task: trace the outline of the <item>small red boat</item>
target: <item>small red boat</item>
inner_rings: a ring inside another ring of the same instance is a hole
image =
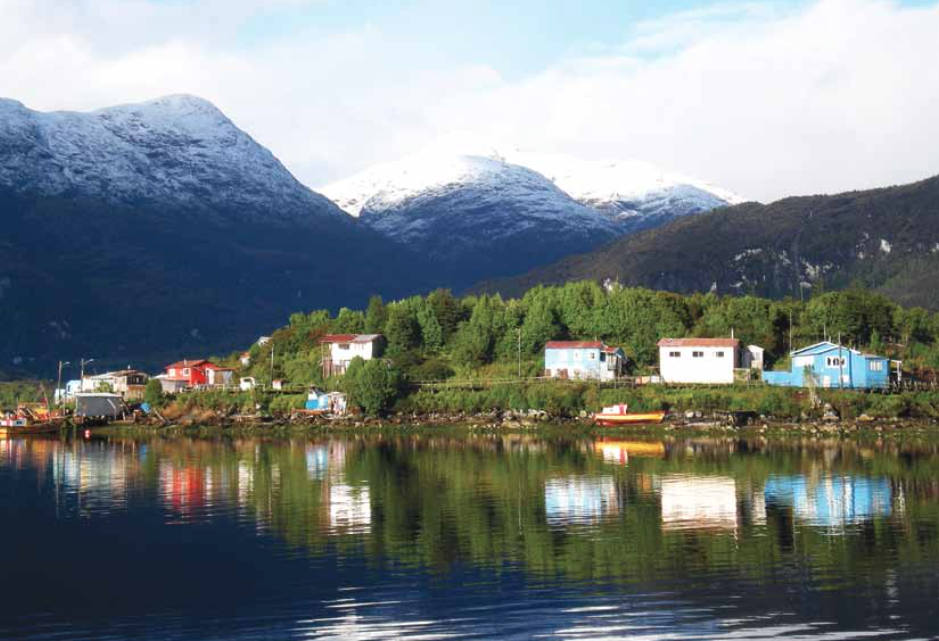
[[[661,423],[667,413],[663,411],[639,412],[629,412],[627,404],[619,404],[614,406],[604,407],[601,412],[593,414],[593,420],[597,425],[609,427],[623,425],[646,424]]]

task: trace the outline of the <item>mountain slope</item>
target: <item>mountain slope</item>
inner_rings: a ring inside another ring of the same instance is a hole
[[[148,201],[200,210],[219,208],[244,215],[284,218],[318,215],[344,219],[343,213],[327,199],[300,184],[271,153],[238,128],[212,104],[195,96],[175,95],[139,104],[106,108],[88,113],[62,112],[41,113],[30,110],[18,102],[0,98],[0,184],[11,187],[16,193],[53,197],[79,196],[97,198],[111,204],[133,204]]]
[[[0,253],[0,321],[5,329],[0,346],[0,363],[35,371],[56,360],[91,356],[115,364],[151,364],[180,355],[200,355],[242,346],[296,310],[363,304],[370,292],[398,297],[430,286],[425,259],[376,234],[297,181],[270,152],[260,146],[209,103],[189,96],[171,98],[86,113],[36,113],[11,100],[0,103]]]
[[[397,162],[380,166],[324,188],[324,193],[345,210],[379,233],[408,246],[453,269],[457,287],[470,284],[480,278],[516,273],[570,254],[595,247],[616,236],[618,231],[614,222],[595,211],[578,203],[537,172],[493,158],[418,154]]]
[[[667,174],[640,162],[584,161],[567,156],[532,154],[505,147],[506,153],[477,140],[441,141],[423,151],[395,162],[383,164],[323,188],[323,193],[352,215],[383,235],[414,248],[451,267],[457,276],[456,286],[469,284],[483,278],[517,273],[577,252],[592,249],[617,236],[660,225],[675,218],[740,201],[734,194],[695,180]],[[460,153],[458,149],[472,149],[473,154]]]
[[[568,258],[516,278],[480,284],[478,290],[517,293],[537,284],[589,279],[684,292],[753,293],[775,297],[804,295],[820,288],[840,288],[857,281],[877,289],[904,303],[939,308],[939,294],[934,286],[939,278],[939,176],[909,185],[835,195],[789,198],[767,205],[747,203],[677,220],[665,226],[615,241],[594,252]]]

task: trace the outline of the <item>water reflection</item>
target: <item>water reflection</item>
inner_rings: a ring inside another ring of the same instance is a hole
[[[32,530],[48,533],[93,519],[103,541],[138,540],[155,556],[149,573],[158,575],[181,554],[185,569],[209,562],[214,548],[227,549],[218,566],[256,573],[241,587],[227,568],[220,579],[249,594],[264,587],[286,638],[443,638],[448,636],[574,638],[672,635],[677,638],[717,638],[737,636],[831,636],[870,628],[891,637],[924,630],[939,603],[939,453],[931,445],[775,444],[757,441],[682,439],[647,441],[540,439],[528,436],[449,437],[433,436],[278,441],[165,439],[63,440],[0,440],[0,493],[7,527],[0,535],[10,550],[23,545]],[[0,612],[0,638],[16,638],[23,630]],[[7,566],[11,579],[29,585],[29,569]],[[200,587],[211,581],[216,568],[193,579]],[[115,553],[102,542],[97,559]],[[254,622],[265,631],[270,613]],[[209,547],[195,546],[201,532]],[[174,542],[161,554],[161,540]]]
[[[818,478],[803,476],[774,476],[767,480],[765,487],[766,502],[774,506],[785,506],[792,510],[795,517],[806,524],[841,529],[849,525],[857,525],[877,517],[890,516],[892,509],[892,490],[887,479],[872,479],[854,476],[825,476]]]

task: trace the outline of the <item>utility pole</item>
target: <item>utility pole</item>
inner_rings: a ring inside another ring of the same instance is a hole
[[[271,341],[271,350],[270,373],[270,382],[271,388],[273,388],[274,374],[274,356],[275,352],[274,345],[273,341]]]
[[[792,350],[793,325],[793,318],[792,309],[790,306],[789,313],[789,351],[791,354]]]
[[[517,330],[517,335],[518,339],[517,344],[517,374],[518,378],[521,378],[521,333],[522,331],[520,326]]]

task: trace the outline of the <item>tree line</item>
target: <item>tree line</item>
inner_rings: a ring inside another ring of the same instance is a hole
[[[391,302],[373,296],[364,310],[344,308],[334,315],[326,310],[293,313],[288,324],[272,335],[274,355],[273,376],[297,384],[322,384],[320,337],[330,333],[381,333],[387,338],[386,358],[400,375],[409,380],[438,380],[453,377],[516,375],[518,366],[526,376],[539,374],[543,367],[543,351],[546,341],[570,339],[601,340],[624,349],[634,374],[649,372],[657,363],[657,341],[663,337],[728,337],[732,333],[744,343],[763,346],[768,366],[786,367],[789,351],[829,338],[853,347],[904,360],[911,371],[930,377],[939,365],[939,315],[920,308],[905,308],[876,293],[859,288],[819,294],[804,302],[792,299],[774,300],[751,296],[686,295],[584,281],[557,286],[537,286],[518,299],[504,299],[498,295],[456,296],[446,289]],[[251,349],[251,365],[242,372],[264,381],[271,378],[270,345]],[[374,370],[367,377],[380,376]]]

